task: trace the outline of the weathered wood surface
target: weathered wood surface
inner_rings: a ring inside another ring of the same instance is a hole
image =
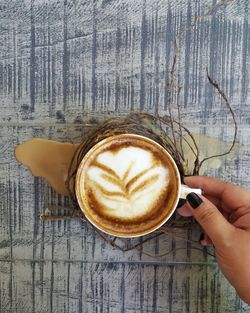
[[[122,114],[137,110],[167,113],[168,80],[173,54],[173,41],[179,31],[190,25],[195,16],[200,15],[215,1],[183,0],[172,1],[162,0],[73,0],[0,0],[0,9],[0,192],[0,312],[34,313],[113,312],[219,312],[250,312],[249,308],[241,302],[230,285],[225,280],[211,257],[204,251],[192,250],[190,243],[166,234],[145,244],[144,251],[158,255],[176,248],[166,256],[151,258],[138,251],[123,253],[113,249],[100,238],[89,226],[77,221],[71,222],[41,223],[37,218],[42,209],[49,204],[64,204],[66,200],[54,193],[42,179],[32,177],[28,170],[18,165],[13,156],[13,150],[16,144],[32,137],[40,137],[64,140],[69,138],[73,140],[85,131],[80,122],[112,114]],[[231,142],[233,130],[232,122],[224,104],[207,83],[205,68],[219,82],[229,97],[237,116],[239,127],[238,141],[243,147],[238,147],[234,153],[235,159],[225,158],[220,168],[209,173],[250,187],[248,172],[250,168],[249,109],[250,20],[248,0],[235,1],[215,11],[212,15],[198,24],[193,31],[185,34],[182,42],[178,70],[180,83],[183,87],[181,102],[183,120],[193,131]],[[199,231],[182,233],[185,238],[198,240]]]

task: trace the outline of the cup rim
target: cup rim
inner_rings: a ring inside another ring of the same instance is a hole
[[[81,210],[88,221],[96,228],[106,234],[109,235],[122,238],[135,238],[147,235],[154,232],[166,223],[170,218],[173,214],[176,209],[180,197],[181,191],[181,180],[179,171],[177,166],[173,158],[167,150],[157,142],[152,139],[145,136],[131,133],[124,133],[126,134],[113,135],[106,138],[100,141],[90,148],[87,153],[83,157],[77,170],[75,181],[75,191],[78,204]],[[82,176],[83,171],[82,171],[90,155],[96,151],[100,146],[113,140],[125,137],[129,137],[140,138],[146,140],[159,147],[169,158],[174,169],[175,169],[176,175],[178,182],[178,186],[176,198],[174,202],[173,209],[169,210],[167,215],[160,224],[158,224],[150,230],[145,231],[138,234],[126,235],[114,233],[109,232],[98,225],[86,214],[85,206],[87,201],[86,202],[86,197],[82,196],[80,189],[80,180]]]

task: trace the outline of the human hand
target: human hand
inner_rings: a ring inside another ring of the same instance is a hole
[[[215,248],[217,261],[224,275],[235,288],[240,297],[247,303],[250,304],[250,192],[240,187],[223,181],[207,177],[198,176],[194,177],[187,177],[184,181],[189,187],[196,188],[201,188],[203,191],[203,196],[200,197],[192,193],[188,195],[186,204],[176,211],[183,216],[193,216],[202,227],[206,235],[202,243],[205,245],[211,241]]]

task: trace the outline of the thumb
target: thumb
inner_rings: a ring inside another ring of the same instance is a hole
[[[211,239],[215,247],[223,246],[227,246],[230,244],[234,234],[235,227],[227,221],[221,213],[214,204],[204,197],[202,196],[200,197],[193,192],[187,195],[187,201],[193,213],[194,217],[204,230]]]

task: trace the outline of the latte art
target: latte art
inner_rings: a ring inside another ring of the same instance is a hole
[[[145,215],[149,211],[156,205],[156,201],[165,193],[169,182],[169,170],[162,165],[160,161],[155,159],[152,153],[141,148],[140,147],[126,147],[114,152],[106,151],[99,154],[87,171],[88,182],[92,195],[95,200],[107,215],[114,217],[127,219],[134,218]]]
[[[125,134],[107,138],[95,145],[84,157],[78,169],[76,179],[76,191],[77,199],[81,208],[87,219],[98,228],[112,235],[123,237],[129,236],[130,237],[142,235],[152,231],[164,223],[175,207],[178,200],[179,186],[179,176],[177,168],[170,156],[159,144],[145,137],[129,134]]]

